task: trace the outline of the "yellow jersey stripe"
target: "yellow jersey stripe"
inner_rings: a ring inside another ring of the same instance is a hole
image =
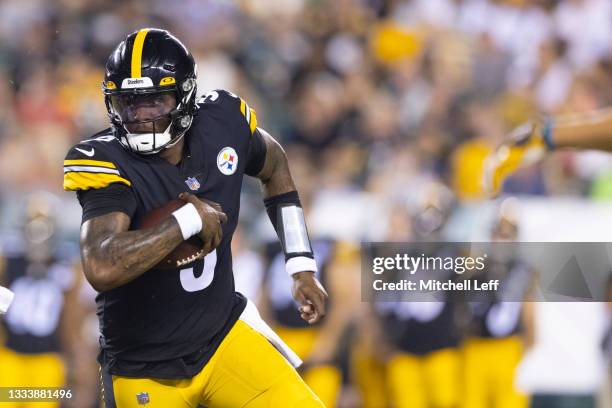
[[[245,118],[249,126],[251,133],[252,134],[253,134],[257,126],[257,121],[256,114],[255,110],[249,107],[243,99],[240,99],[240,110],[242,114]]]
[[[132,51],[131,62],[131,78],[140,78],[141,74],[142,54],[144,45],[144,41],[149,29],[141,29],[137,34],[135,38],[133,47]]]
[[[75,160],[64,160],[64,166],[80,165],[85,166],[95,166],[109,168],[116,169],[116,166],[111,162],[83,159],[77,159]]]
[[[123,177],[114,174],[79,172],[68,172],[64,174],[63,188],[68,191],[98,189],[106,187],[113,183],[121,183],[131,187],[131,182]]]
[[[242,115],[246,117],[246,102],[242,99],[240,99],[240,110],[242,114]]]
[[[251,117],[249,125],[250,125],[251,134],[253,134],[255,131],[257,127],[257,119],[255,110],[251,108],[250,111],[250,117]]]

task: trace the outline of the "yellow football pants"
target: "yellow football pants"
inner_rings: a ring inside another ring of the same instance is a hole
[[[515,372],[521,358],[523,348],[521,340],[517,337],[511,337],[500,339],[471,338],[466,341],[463,348],[464,360],[464,408],[486,408],[490,407],[503,408],[525,408],[529,405],[527,397],[518,392],[514,386]]]
[[[363,342],[358,340],[351,350],[350,357],[351,373],[361,398],[361,407],[366,408],[383,408],[389,406],[388,389],[386,363],[377,358],[374,354]]]
[[[404,353],[393,355],[388,364],[388,378],[391,397],[393,404],[396,408],[456,408],[459,403],[459,393],[460,355],[456,349],[445,349],[422,356],[418,356]]]
[[[200,404],[210,408],[228,408],[241,407],[250,408],[293,407],[298,408],[325,407],[319,399],[302,380],[295,370],[277,350],[259,333],[242,321],[238,320],[202,371],[190,379],[176,380],[138,379],[120,376],[112,376],[110,381],[103,381],[106,408],[195,408]]]
[[[342,387],[342,374],[339,368],[331,364],[325,364],[308,368],[303,371],[303,378],[306,383],[327,407],[335,407]],[[315,344],[319,331],[317,328],[292,328],[280,326],[275,328],[276,332],[287,345],[303,360],[307,360]]]
[[[63,387],[65,383],[65,368],[64,363],[60,356],[55,353],[33,354],[20,354],[6,348],[0,347],[0,387],[22,388],[27,387]],[[39,408],[56,408],[60,406],[59,402],[1,402],[0,407],[5,408],[26,408],[30,407]]]

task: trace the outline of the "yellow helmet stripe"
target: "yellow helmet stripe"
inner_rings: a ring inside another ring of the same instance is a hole
[[[133,47],[132,51],[131,62],[131,78],[141,78],[141,72],[142,54],[144,45],[144,41],[149,29],[141,29],[137,34],[135,38]]]

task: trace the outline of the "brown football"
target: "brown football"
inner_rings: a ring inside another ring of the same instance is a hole
[[[204,245],[201,239],[196,235],[181,243],[161,261],[155,266],[156,268],[169,269],[180,268],[190,264],[205,256],[203,248]],[[168,218],[172,217],[172,212],[185,205],[185,201],[179,199],[175,199],[145,214],[140,225],[141,229],[149,228],[157,225]]]

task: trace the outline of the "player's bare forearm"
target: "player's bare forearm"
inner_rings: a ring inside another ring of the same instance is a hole
[[[97,291],[105,291],[121,286],[133,280],[144,273],[158,263],[178,245],[184,240],[179,226],[174,218],[170,218],[151,228],[139,230],[128,231],[130,220],[128,216],[120,212],[115,212],[86,221],[81,227],[81,253],[84,271],[88,280]]]
[[[553,142],[557,148],[562,148],[566,147],[584,149],[594,149],[612,151],[612,107],[611,108],[572,115],[562,116],[556,119],[555,122]]]
[[[583,149],[592,149],[612,152],[612,108],[567,115],[561,115],[557,117],[530,121],[514,129],[509,135],[508,139],[493,152],[485,161],[482,183],[486,191],[492,195],[496,195],[500,192],[504,182],[509,175],[522,168],[532,165],[545,157],[548,150],[568,148]]]
[[[259,128],[259,131],[263,137],[266,145],[266,158],[262,169],[256,177],[261,181],[263,192],[265,198],[285,193],[296,190],[296,188],[290,172],[287,157],[285,151],[275,139],[263,129]]]
[[[295,184],[290,173],[287,157],[285,152],[278,142],[263,129],[258,128],[266,145],[266,155],[263,167],[257,177],[261,181],[264,197],[268,198],[291,192],[296,190]],[[324,288],[316,278],[313,270],[304,270],[292,274],[293,281],[292,292],[294,298],[300,305],[300,316],[312,325],[322,319],[326,312],[325,306],[327,295]]]

